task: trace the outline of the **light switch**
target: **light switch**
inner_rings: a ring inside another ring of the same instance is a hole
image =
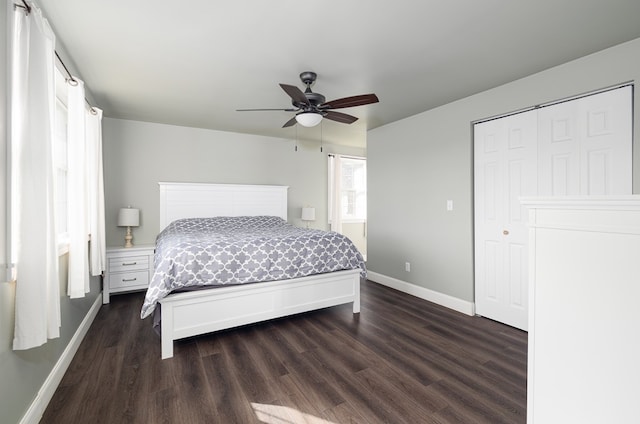
[[[453,200],[447,200],[447,211],[453,211]]]

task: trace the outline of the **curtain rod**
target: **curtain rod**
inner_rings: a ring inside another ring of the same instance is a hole
[[[73,76],[68,69],[64,62],[61,58],[57,51],[53,50],[57,59],[64,69],[67,75],[66,81],[70,84],[74,86],[78,84],[77,80]],[[31,8],[25,0],[20,0],[22,4],[18,4],[14,3],[14,7],[24,9],[27,15],[31,13]],[[97,114],[97,112],[85,96],[85,101],[88,106],[91,113],[95,115]]]

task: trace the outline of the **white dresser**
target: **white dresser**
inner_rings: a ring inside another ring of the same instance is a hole
[[[608,197],[538,198],[522,199],[529,210],[530,240],[530,298],[528,360],[528,398],[527,409],[528,423],[639,423],[638,406],[640,399],[640,315],[637,310],[640,299],[640,196]]]
[[[106,252],[107,264],[103,282],[103,304],[109,303],[110,294],[121,292],[140,290],[146,290],[153,272],[154,245],[141,245],[129,248],[119,247],[109,247]]]

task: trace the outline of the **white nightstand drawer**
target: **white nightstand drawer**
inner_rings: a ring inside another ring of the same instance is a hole
[[[109,281],[108,281],[110,289],[117,289],[130,287],[135,288],[140,286],[144,286],[148,285],[149,281],[149,273],[147,269],[143,271],[112,274],[109,275]]]
[[[127,256],[125,257],[117,257],[109,259],[109,273],[120,272],[125,272],[141,270],[149,270],[149,256]]]
[[[111,247],[106,250],[107,264],[103,279],[103,304],[109,303],[111,294],[147,289],[152,274],[153,276],[154,245],[139,245],[130,248],[118,247]]]

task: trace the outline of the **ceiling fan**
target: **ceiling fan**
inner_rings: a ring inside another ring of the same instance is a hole
[[[296,115],[284,124],[283,128],[292,126],[298,123],[303,126],[310,127],[317,125],[324,118],[332,120],[337,122],[349,124],[354,122],[359,118],[343,113],[332,110],[365,105],[379,102],[379,100],[375,94],[368,94],[352,96],[338,99],[327,102],[324,95],[312,92],[311,86],[317,78],[317,74],[311,71],[305,71],[300,74],[300,79],[307,86],[304,92],[294,85],[279,84],[282,89],[291,97],[294,108],[280,109],[239,109],[236,111],[279,111],[296,112]]]

